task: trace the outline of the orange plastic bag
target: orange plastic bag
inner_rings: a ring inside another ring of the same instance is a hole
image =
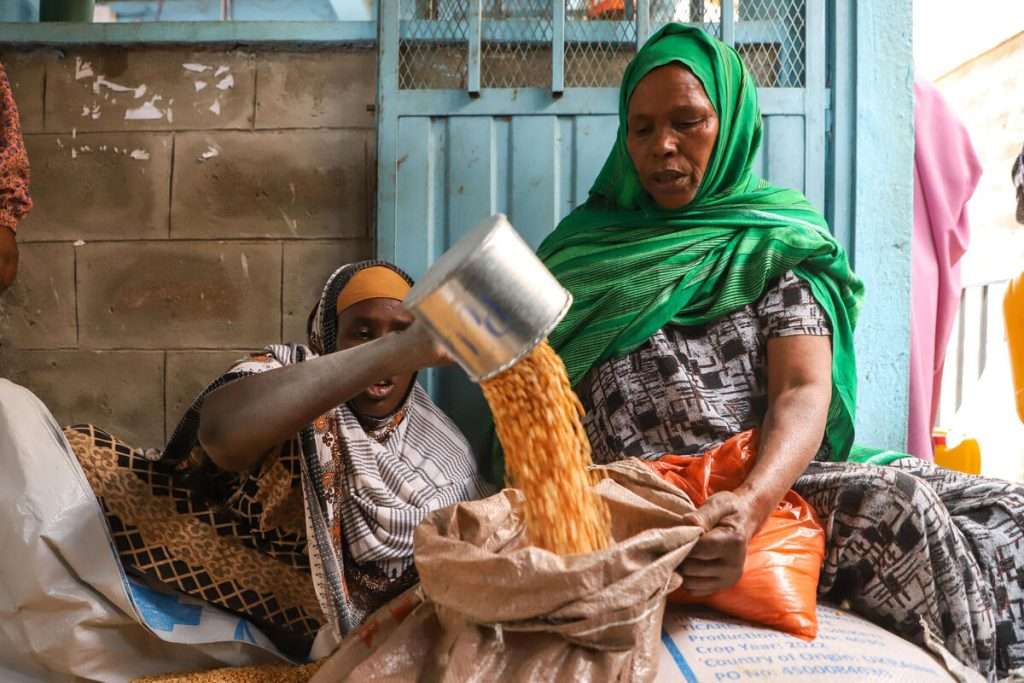
[[[748,545],[746,562],[740,581],[733,587],[704,598],[689,597],[684,587],[669,595],[669,602],[707,605],[726,614],[773,627],[804,639],[813,639],[817,632],[816,603],[818,579],[824,556],[825,534],[810,505],[791,489]],[[736,435],[717,448],[697,456],[668,455],[646,463],[666,480],[680,487],[699,508],[711,494],[737,488],[746,478],[756,459],[759,433],[753,430]]]

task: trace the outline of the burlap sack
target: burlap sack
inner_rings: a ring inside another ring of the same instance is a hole
[[[682,580],[675,571],[700,535],[699,528],[681,525],[681,517],[694,509],[686,495],[634,460],[599,469],[605,477],[596,489],[611,507],[615,544],[607,550],[587,555],[561,557],[526,545],[519,492],[511,489],[481,501],[460,504],[432,513],[416,532],[415,545],[421,584],[378,612],[344,642],[313,679],[313,683],[339,683],[343,681],[445,682],[541,681],[652,681],[657,671],[657,650],[667,593],[678,588]]]

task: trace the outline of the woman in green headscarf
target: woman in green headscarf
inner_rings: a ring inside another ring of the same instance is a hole
[[[1024,665],[1024,593],[1015,580],[1024,563],[1024,487],[952,473],[912,459],[898,460],[888,467],[850,463],[856,393],[853,333],[864,290],[822,217],[799,192],[770,185],[751,172],[763,135],[755,84],[735,51],[698,29],[670,23],[651,38],[627,68],[621,89],[619,137],[585,204],[568,216],[539,249],[540,256],[576,299],[571,311],[551,337],[587,410],[585,421],[596,461],[702,451],[750,428],[761,428],[759,459],[745,482],[734,491],[711,496],[696,516],[707,531],[680,570],[691,593],[709,594],[733,585],[741,575],[748,541],[789,488],[796,488],[820,513],[830,538],[819,591],[911,640],[926,646],[925,626],[960,660],[991,677]]]

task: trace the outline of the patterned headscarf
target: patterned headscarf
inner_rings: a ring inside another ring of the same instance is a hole
[[[344,265],[335,270],[324,285],[321,295],[311,311],[307,320],[307,336],[310,349],[318,355],[337,351],[337,319],[336,304],[341,293],[357,273],[372,268],[386,268],[394,272],[412,286],[413,282],[412,278],[396,266],[385,261],[369,260]]]

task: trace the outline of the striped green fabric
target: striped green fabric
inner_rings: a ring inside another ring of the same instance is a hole
[[[571,310],[549,339],[566,364],[573,385],[600,361],[629,354],[665,324],[704,325],[758,300],[772,281],[790,270],[806,282],[830,320],[833,333],[833,395],[828,418],[827,437],[834,460],[846,460],[853,442],[856,380],[853,332],[864,288],[850,268],[846,254],[830,234],[823,216],[797,191],[772,186],[752,173],[752,165],[761,144],[762,123],[753,79],[734,50],[697,28],[670,23],[651,37],[626,70],[620,92],[618,137],[586,203],[570,214],[543,243],[537,253],[575,299]],[[719,136],[702,184],[692,203],[678,210],[660,209],[643,189],[626,148],[626,121],[629,96],[647,72],[672,62],[682,62],[701,80],[719,117]]]
[[[848,461],[864,464],[880,466],[886,466],[898,461],[915,458],[914,456],[894,450],[863,446],[858,444],[853,445]]]

